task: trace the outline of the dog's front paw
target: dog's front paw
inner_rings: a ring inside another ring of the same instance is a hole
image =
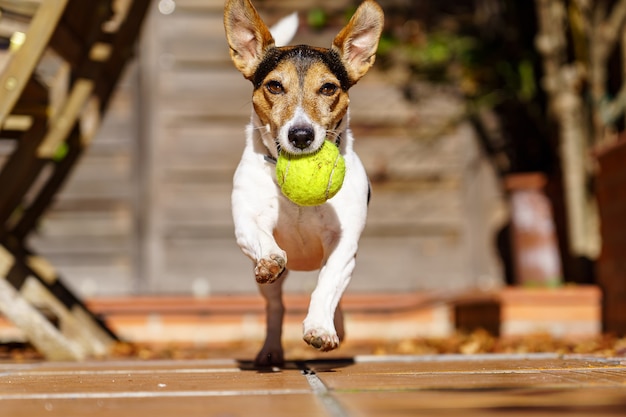
[[[284,257],[277,255],[270,255],[269,258],[264,258],[259,260],[255,268],[255,273],[256,281],[261,284],[270,283],[274,282],[280,275],[284,270],[286,263]]]
[[[314,328],[305,332],[303,338],[306,343],[315,348],[319,350],[324,352],[334,350],[339,346],[340,342],[339,338],[335,332],[331,333],[323,329],[319,328]]]

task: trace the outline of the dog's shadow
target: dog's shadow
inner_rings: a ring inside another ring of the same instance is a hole
[[[319,359],[286,361],[282,366],[258,366],[251,360],[237,360],[239,369],[243,371],[253,371],[259,373],[271,373],[280,372],[286,370],[296,370],[304,372],[326,373],[333,372],[337,369],[348,367],[355,364],[354,358],[334,358],[330,359]]]

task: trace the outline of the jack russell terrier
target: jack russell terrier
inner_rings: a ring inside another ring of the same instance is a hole
[[[255,361],[257,366],[280,366],[285,361],[281,339],[284,310],[281,288],[289,270],[310,271],[319,269],[318,283],[311,296],[308,312],[303,323],[303,338],[309,345],[322,351],[329,351],[337,348],[344,335],[343,318],[339,303],[353,272],[359,239],[365,224],[369,197],[369,183],[364,167],[353,149],[353,136],[349,128],[349,102],[348,91],[372,66],[383,26],[383,11],[373,0],[364,0],[349,22],[334,39],[329,49],[303,45],[278,47],[274,38],[282,40],[290,35],[271,33],[249,0],[227,0],[224,13],[224,24],[231,57],[236,67],[253,85],[251,123],[247,126],[245,148],[233,179],[232,208],[237,243],[254,264],[254,273],[262,294],[266,301],[267,329],[265,342]],[[345,160],[346,172],[342,189],[332,198],[319,206],[305,207],[296,205],[282,194],[276,180],[275,163],[281,151],[295,155],[315,152],[328,140],[338,147]],[[282,24],[278,31],[289,31],[289,24]]]

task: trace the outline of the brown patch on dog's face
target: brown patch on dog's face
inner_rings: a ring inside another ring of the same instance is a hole
[[[347,112],[349,101],[348,93],[340,88],[340,81],[331,73],[326,65],[317,61],[309,69],[307,74],[304,78],[303,99],[302,106],[307,114],[317,123],[329,130],[334,129]]]
[[[326,55],[330,51],[320,48],[298,47],[277,48],[278,61],[269,61],[273,68],[261,67],[262,79],[257,78],[253,98],[254,108],[263,125],[269,128],[269,132],[283,150],[293,153],[307,153],[316,151],[322,144],[327,135],[333,140],[333,132],[347,112],[349,101],[346,85],[349,85],[349,80],[338,77],[330,67]],[[297,144],[290,132],[298,128],[305,130],[309,128],[312,134],[310,143]]]
[[[285,125],[286,121],[292,118],[298,103],[302,88],[300,87],[297,73],[294,65],[290,62],[282,62],[275,70],[271,71],[263,81],[261,86],[254,91],[253,98],[253,105],[257,114],[264,125],[268,125],[275,136],[281,126]]]

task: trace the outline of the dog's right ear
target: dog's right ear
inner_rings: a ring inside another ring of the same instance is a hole
[[[265,53],[269,48],[273,47],[275,43],[269,29],[261,19],[258,13],[249,0],[227,0],[224,12],[224,23],[227,41],[230,48],[230,55],[236,67],[246,78],[250,79],[254,74],[257,67],[262,60]]]

